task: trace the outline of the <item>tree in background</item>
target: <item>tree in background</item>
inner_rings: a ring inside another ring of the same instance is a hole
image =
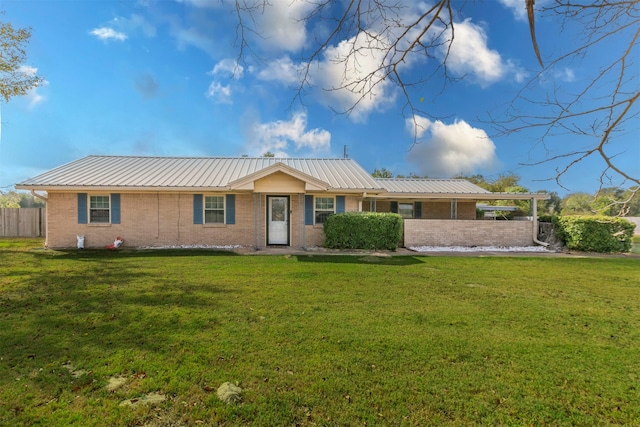
[[[372,177],[377,178],[393,178],[393,173],[385,168],[379,168],[381,169],[375,168],[372,174]]]
[[[31,194],[14,191],[4,192],[0,191],[0,208],[16,208],[45,207],[45,203],[41,200],[34,197]]]
[[[7,103],[12,97],[25,95],[32,89],[36,87],[43,82],[42,78],[36,74],[36,69],[24,65],[27,58],[26,51],[26,47],[31,36],[31,32],[30,28],[25,28],[15,29],[10,22],[0,22],[0,94]]]

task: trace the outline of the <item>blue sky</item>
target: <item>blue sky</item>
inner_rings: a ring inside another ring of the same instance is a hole
[[[379,83],[375,96],[364,100],[349,114],[336,114],[354,103],[353,95],[344,91],[326,91],[321,88],[335,87],[345,74],[327,58],[340,53],[350,40],[330,45],[311,67],[313,85],[296,99],[295,78],[301,55],[313,47],[314,40],[328,31],[327,22],[303,22],[293,19],[309,10],[302,1],[278,0],[255,22],[262,30],[261,38],[248,34],[253,54],[238,65],[237,18],[227,1],[210,0],[78,1],[0,0],[3,19],[18,27],[32,27],[26,70],[35,70],[47,80],[28,95],[1,104],[0,188],[9,189],[13,184],[67,162],[91,154],[185,156],[258,156],[268,151],[288,157],[342,157],[344,150],[368,171],[384,167],[396,174],[416,174],[437,177],[479,173],[491,178],[511,171],[521,176],[521,184],[532,191],[595,192],[604,164],[596,158],[579,163],[563,177],[564,190],[553,181],[558,162],[526,167],[549,156],[593,142],[570,135],[551,137],[543,148],[536,133],[527,131],[500,137],[488,117],[499,117],[523,85],[540,71],[532,49],[522,0],[495,0],[464,3],[463,13],[456,15],[456,47],[449,56],[449,73],[465,78],[445,84],[437,77],[408,94],[425,114],[414,117],[420,144],[413,146],[415,132],[397,88],[386,82]],[[535,84],[540,94],[560,85],[569,92],[573,85],[589,78],[589,57],[580,62],[556,67]],[[639,131],[637,119],[613,148],[621,165],[638,176],[640,166]],[[545,56],[560,53],[572,39],[558,36],[557,23],[538,21],[539,44]],[[405,75],[425,76],[441,58],[442,52],[434,51],[435,58],[414,59],[406,64]],[[424,7],[424,3],[408,2],[413,8]],[[359,72],[368,70],[365,59]],[[631,186],[621,181],[611,181],[616,185]]]

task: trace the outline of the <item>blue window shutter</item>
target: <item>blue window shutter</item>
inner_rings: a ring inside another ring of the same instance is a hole
[[[118,193],[112,193],[111,196],[111,223],[114,224],[120,224],[121,220],[120,209],[120,194]]]
[[[226,224],[235,224],[235,195],[233,194],[228,194],[227,193],[225,202],[226,216]]]
[[[77,196],[78,218],[78,224],[87,224],[88,220],[87,215],[88,215],[87,206],[87,193],[78,193]]]
[[[398,202],[396,201],[391,201],[390,204],[390,209],[392,213],[398,213]]]
[[[313,195],[305,195],[305,225],[313,225],[314,221],[314,199]]]
[[[422,218],[422,203],[420,202],[415,202],[414,205],[414,218],[418,219]]]
[[[203,224],[203,194],[194,194],[193,201],[193,220],[194,224]]]
[[[345,211],[345,196],[336,196],[336,213],[344,213]]]

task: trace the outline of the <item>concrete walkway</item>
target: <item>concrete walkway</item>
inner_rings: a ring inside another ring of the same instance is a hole
[[[272,255],[276,256],[313,255],[366,255],[383,257],[398,256],[439,257],[489,257],[558,257],[581,258],[628,258],[640,260],[640,254],[634,254],[630,253],[622,254],[606,254],[587,252],[576,252],[572,251],[556,252],[552,251],[542,252],[529,252],[515,251],[511,252],[503,251],[466,251],[454,252],[450,251],[436,252],[419,252],[404,248],[399,248],[395,251],[380,250],[376,251],[368,250],[345,250],[329,249],[318,247],[303,249],[299,248],[271,246],[269,247],[261,248],[257,250],[253,248],[242,248],[234,249],[233,252],[245,255]]]

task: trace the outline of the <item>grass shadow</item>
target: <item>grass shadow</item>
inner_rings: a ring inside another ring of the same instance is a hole
[[[381,265],[404,266],[414,265],[424,263],[419,258],[412,256],[378,256],[366,254],[360,255],[298,255],[296,257],[299,262],[312,263],[323,263],[348,264]]]

